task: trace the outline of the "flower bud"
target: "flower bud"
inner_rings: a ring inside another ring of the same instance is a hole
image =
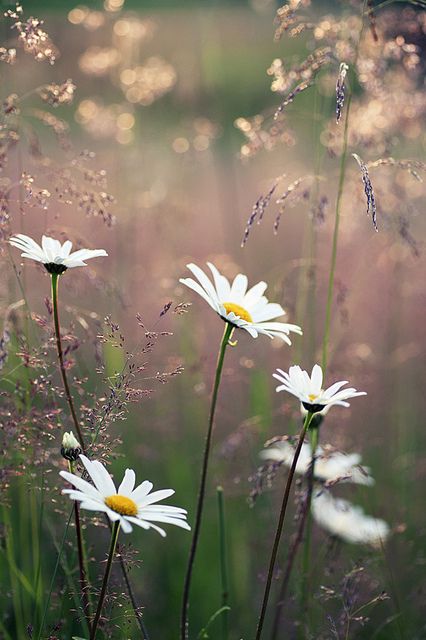
[[[65,432],[63,436],[61,450],[61,455],[66,459],[70,461],[76,461],[82,452],[81,446],[78,441],[75,437],[72,431],[68,432]]]

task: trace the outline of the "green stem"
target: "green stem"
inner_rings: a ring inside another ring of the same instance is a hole
[[[336,202],[335,217],[331,256],[327,296],[326,313],[324,334],[322,352],[322,368],[324,376],[326,372],[328,357],[331,317],[337,253],[341,208],[344,186],[346,171],[346,165],[348,146],[349,119],[352,101],[352,91],[350,87],[348,89],[348,97],[346,103],[346,113],[343,140],[343,149],[340,162],[340,170]],[[364,26],[364,16],[366,5],[366,0],[364,0],[361,17],[362,23],[356,48],[353,66],[356,68]]]
[[[78,501],[74,501],[74,514],[78,552],[79,568],[79,579],[83,610],[89,630],[90,630],[91,610],[89,595],[89,588],[87,580],[87,576],[85,552],[80,517]],[[74,465],[72,461],[69,461],[69,469],[70,473],[74,473]]]
[[[85,452],[85,448],[83,436],[77,416],[69,386],[64,362],[60,330],[58,299],[58,294],[59,274],[51,274],[52,294],[52,301],[57,349],[62,379],[66,397],[74,424],[82,450]],[[134,612],[141,630],[143,636],[147,639],[148,635],[141,618],[124,562],[120,560],[120,565]],[[83,539],[81,535],[81,529],[78,524],[79,518],[78,506],[76,502],[75,513],[76,525],[79,553],[80,579],[80,584],[83,584],[81,580],[83,567],[84,578],[87,573],[84,570],[84,554],[80,554],[80,549],[83,549]],[[86,585],[85,590],[81,592],[85,603],[85,612],[90,617],[90,601]],[[88,584],[84,580],[84,584]]]
[[[225,515],[224,510],[223,488],[220,486],[217,487],[218,509],[219,519],[219,536],[220,558],[222,589],[221,604],[223,609],[222,622],[222,640],[228,640],[229,632],[229,609],[228,605],[229,597],[228,574],[227,566],[226,549]]]
[[[79,441],[81,445],[83,452],[85,451],[84,440],[75,409],[68,382],[64,361],[63,353],[60,330],[60,326],[58,304],[58,290],[59,274],[51,274],[52,300],[57,349],[60,368],[65,394],[69,407],[74,425],[77,432]]]
[[[105,597],[112,566],[113,559],[115,552],[118,537],[120,526],[120,522],[118,519],[114,524],[112,533],[108,558],[105,572],[98,604],[90,636],[90,640],[95,640],[97,629],[101,614]]]
[[[185,640],[189,637],[188,620],[189,598],[193,569],[200,531],[204,503],[209,456],[211,445],[215,410],[226,348],[231,337],[234,327],[230,323],[226,323],[219,351],[212,394],[210,412],[203,459],[200,481],[196,512],[196,516],[185,578],[181,615],[181,624],[180,628],[181,636],[181,640]]]
[[[298,443],[288,477],[283,497],[279,519],[272,549],[267,578],[261,609],[256,632],[256,640],[261,638],[269,597],[273,576],[281,536],[292,483],[298,460],[305,437],[314,414],[310,412],[307,413],[302,430],[300,434]]]
[[[49,592],[47,597],[43,614],[38,635],[36,640],[41,640],[42,635],[46,619],[50,604],[51,596],[56,578],[57,572],[59,567],[60,561],[64,546],[66,537],[72,516],[72,510],[67,522],[62,538],[59,550],[57,556],[56,562],[53,574],[51,580]]]
[[[308,478],[307,501],[306,508],[306,530],[303,553],[302,570],[302,615],[306,622],[308,636],[309,634],[309,613],[307,604],[310,587],[310,553],[312,529],[311,503],[313,490],[315,464],[316,458],[315,456],[318,444],[319,432],[319,428],[317,426],[311,430],[311,447],[312,455]]]

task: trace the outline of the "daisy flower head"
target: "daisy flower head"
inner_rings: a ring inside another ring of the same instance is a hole
[[[311,508],[312,514],[317,523],[332,535],[352,544],[366,544],[379,549],[390,534],[390,527],[385,521],[365,514],[362,508],[346,500],[333,497],[330,491],[321,489],[313,495]]]
[[[72,473],[61,471],[60,475],[71,484],[74,488],[62,490],[62,494],[68,494],[71,499],[79,501],[82,509],[104,512],[112,522],[120,522],[121,527],[126,534],[132,531],[132,524],[147,530],[151,528],[155,530],[164,537],[167,533],[155,523],[171,524],[190,531],[190,527],[186,521],[186,510],[178,507],[156,504],[176,493],[171,489],[165,489],[152,492],[153,484],[146,480],[135,488],[135,472],[131,469],[126,469],[124,477],[117,491],[111,476],[103,464],[98,461],[92,461],[82,454],[80,458],[93,484]]]
[[[42,263],[50,274],[60,275],[68,269],[87,265],[85,261],[97,257],[108,256],[107,252],[103,249],[81,249],[71,253],[72,246],[72,242],[68,240],[63,243],[53,238],[43,235],[42,238],[41,246],[28,236],[23,234],[16,234],[9,239],[9,243],[22,251],[21,256]]]
[[[200,295],[221,318],[234,327],[244,329],[255,339],[260,333],[272,337],[278,337],[290,345],[289,333],[293,332],[302,335],[302,329],[296,325],[274,321],[286,313],[279,303],[270,303],[264,295],[268,285],[264,282],[260,282],[249,289],[247,276],[238,273],[231,284],[218,270],[213,264],[207,263],[213,278],[213,282],[200,267],[191,263],[186,266],[196,278],[180,278],[180,282]]]
[[[370,486],[374,484],[374,480],[370,474],[370,468],[361,465],[361,456],[357,453],[347,454],[327,446],[317,445],[315,455],[314,477],[317,481],[333,484],[337,482],[346,482]],[[287,440],[280,439],[273,441],[264,449],[260,453],[260,457],[266,461],[279,462],[290,469],[294,458],[296,447]],[[312,463],[312,446],[305,441],[302,446],[296,467],[296,474],[307,475]]]
[[[366,392],[359,392],[354,388],[341,389],[344,385],[348,384],[348,381],[340,381],[333,384],[325,390],[322,388],[323,382],[323,371],[317,363],[313,368],[310,376],[307,372],[303,370],[297,365],[290,367],[289,372],[285,372],[279,368],[273,375],[281,384],[276,389],[277,392],[282,391],[286,391],[299,399],[305,409],[311,413],[327,412],[332,406],[337,405],[349,407],[348,399],[359,396],[366,395]]]

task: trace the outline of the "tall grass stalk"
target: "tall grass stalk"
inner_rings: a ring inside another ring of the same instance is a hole
[[[229,599],[228,570],[227,563],[225,518],[224,505],[223,488],[219,485],[217,488],[219,527],[219,542],[222,590],[221,599],[221,604],[223,608],[222,623],[222,640],[228,640],[229,634],[229,609],[228,605]]]
[[[99,598],[97,608],[90,635],[90,640],[94,640],[96,636],[98,626],[102,610],[105,597],[110,575],[120,528],[120,521],[116,521],[113,526],[109,551],[105,573]]]
[[[303,443],[314,413],[309,412],[306,416],[302,430],[300,434],[298,443],[288,477],[283,497],[278,523],[272,548],[268,572],[261,609],[256,632],[256,640],[260,639],[262,634],[272,581],[280,541],[291,488],[297,464]]]
[[[180,630],[181,640],[186,640],[189,636],[188,620],[189,598],[194,563],[198,544],[205,497],[206,483],[215,412],[226,348],[232,335],[234,327],[230,323],[226,323],[219,350],[213,387],[207,433],[206,437],[200,481],[195,521],[184,584]]]
[[[328,284],[325,323],[322,351],[322,370],[325,377],[328,361],[328,356],[332,308],[336,266],[338,241],[342,202],[346,172],[348,149],[348,138],[351,107],[352,102],[353,90],[350,85],[348,88],[348,96],[346,102],[346,112],[343,139],[343,148],[340,163],[340,168],[335,213],[335,218],[331,253],[329,277]],[[364,27],[364,18],[367,2],[367,0],[364,0],[362,8],[361,19],[361,26],[358,40],[355,52],[353,67],[356,69]]]
[[[46,620],[47,614],[49,610],[51,597],[56,578],[57,573],[59,566],[66,538],[70,523],[72,518],[73,510],[71,510],[67,523],[65,527],[58,552],[54,570],[51,580],[50,585],[49,592],[47,596],[40,626],[39,631],[37,636],[37,640],[41,640],[44,627]]]

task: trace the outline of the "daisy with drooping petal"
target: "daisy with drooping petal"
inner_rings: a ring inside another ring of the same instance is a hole
[[[346,500],[340,498],[336,498],[328,491],[322,489],[315,493],[312,500],[311,509],[314,518],[320,526],[326,530],[332,535],[340,538],[347,542],[355,544],[367,544],[379,549],[389,535],[390,531],[389,525],[385,521],[381,519],[366,515],[361,507],[357,506]]]
[[[82,509],[105,512],[111,521],[119,523],[124,532],[128,533],[132,531],[132,524],[137,525],[146,530],[152,528],[164,537],[167,533],[155,523],[171,524],[190,531],[190,527],[186,521],[186,510],[178,507],[156,504],[176,493],[171,488],[152,492],[153,484],[146,480],[135,488],[135,472],[127,468],[124,477],[117,490],[111,477],[104,465],[98,461],[90,461],[85,455],[80,455],[81,460],[94,485],[76,475],[63,470],[59,474],[72,485],[73,489],[66,489],[61,492],[68,495],[71,499],[79,501]]]
[[[272,376],[282,383],[277,387],[276,392],[285,391],[297,397],[308,412],[315,413],[321,412],[329,408],[334,405],[338,405],[346,407],[350,406],[347,400],[358,396],[366,395],[366,392],[358,392],[355,388],[340,389],[349,382],[345,381],[341,381],[335,383],[325,390],[322,388],[323,380],[323,371],[317,363],[312,370],[311,376],[297,365],[290,367],[288,374],[279,368]]]
[[[23,234],[17,234],[9,239],[9,243],[22,251],[21,256],[42,263],[50,274],[55,274],[60,275],[69,268],[73,268],[83,266],[87,266],[85,260],[109,255],[104,249],[81,249],[71,253],[72,246],[72,242],[68,240],[62,244],[56,239],[43,235],[41,246],[28,236]]]
[[[374,484],[374,480],[370,474],[370,468],[361,465],[361,457],[359,453],[347,454],[329,447],[317,445],[315,455],[314,478],[323,482],[334,483],[340,481],[370,486]],[[296,447],[287,440],[276,440],[259,453],[261,458],[267,460],[281,462],[287,467],[291,467],[295,455]],[[308,474],[312,461],[312,445],[304,441],[301,448],[295,471],[301,475]]]
[[[302,335],[302,329],[296,325],[273,321],[286,313],[279,303],[270,303],[264,295],[268,285],[264,282],[260,282],[248,290],[248,278],[242,274],[238,274],[231,284],[226,277],[221,274],[213,264],[207,263],[213,277],[213,283],[201,268],[191,263],[186,266],[198,280],[191,278],[183,278],[179,281],[199,294],[213,309],[220,317],[234,327],[243,329],[255,338],[261,333],[272,338],[279,337],[287,343],[291,344],[289,337],[290,331]]]

